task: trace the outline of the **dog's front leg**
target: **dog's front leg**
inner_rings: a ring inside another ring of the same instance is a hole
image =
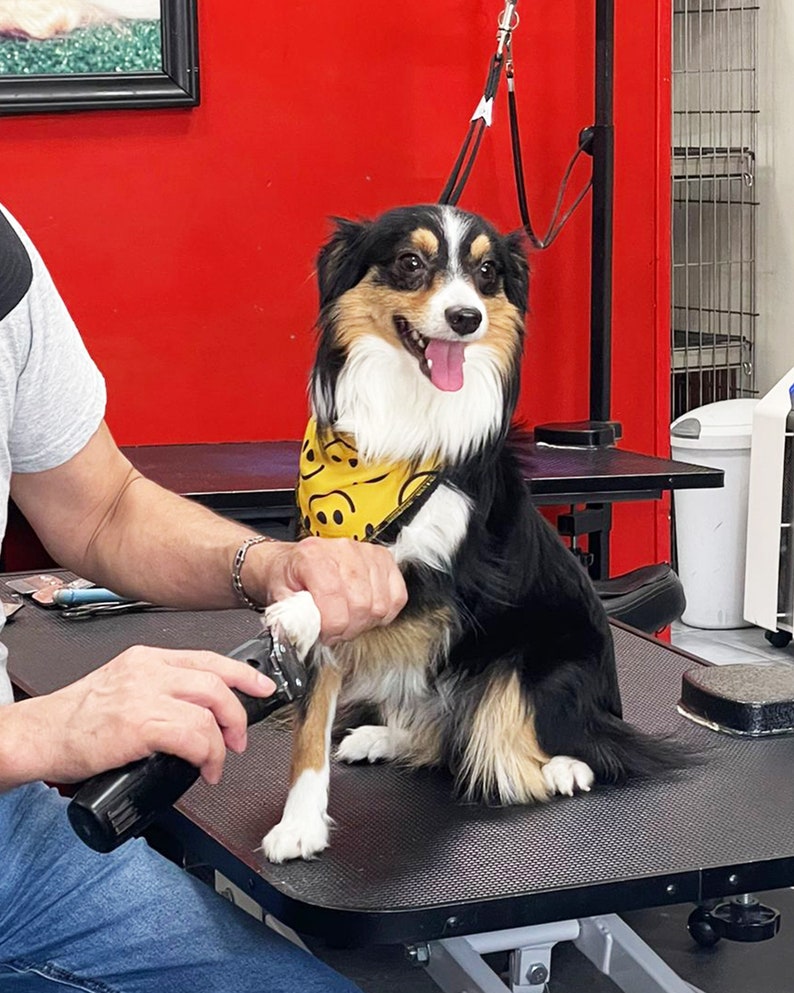
[[[339,672],[328,660],[324,660],[325,650],[316,644],[320,633],[320,614],[310,593],[301,592],[268,606],[265,616],[266,624],[293,644],[301,660],[306,659],[313,647],[317,666],[310,679],[307,696],[298,705],[296,710],[290,788],[281,821],[263,839],[262,846],[266,856],[273,863],[301,857],[309,859],[327,847],[330,822],[327,813],[330,737],[341,678]]]
[[[327,812],[329,777],[329,760],[331,732],[341,680],[341,672],[330,661],[321,661],[312,679],[307,697],[299,703],[295,718],[290,786],[281,821],[263,839],[262,846],[267,859],[277,863],[296,858],[310,859],[327,847],[331,822]]]

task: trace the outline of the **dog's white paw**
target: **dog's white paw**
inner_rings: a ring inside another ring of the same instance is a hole
[[[272,604],[266,608],[265,615],[267,626],[283,633],[284,637],[292,643],[302,662],[319,637],[321,626],[321,615],[310,593],[305,590]]]
[[[572,796],[576,790],[586,792],[590,790],[594,781],[594,773],[586,763],[568,756],[560,755],[554,757],[542,767],[542,774],[547,787],[551,794],[558,794]]]
[[[328,847],[331,821],[327,815],[316,815],[299,821],[293,817],[285,818],[268,832],[263,839],[262,846],[265,855],[270,862],[277,863],[300,858],[308,861]]]
[[[383,726],[373,726],[365,725],[351,730],[342,740],[337,748],[336,757],[343,762],[351,763],[365,761],[372,763],[382,760],[394,759],[404,751],[401,747],[408,738],[408,734],[405,730]]]

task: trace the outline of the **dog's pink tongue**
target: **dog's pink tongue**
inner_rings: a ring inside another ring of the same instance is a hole
[[[428,343],[425,350],[425,357],[431,365],[430,370],[431,381],[436,388],[445,391],[459,391],[463,385],[463,369],[465,345],[461,342],[431,339]]]

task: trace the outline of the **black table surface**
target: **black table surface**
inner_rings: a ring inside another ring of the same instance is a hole
[[[223,782],[214,788],[198,782],[164,821],[196,857],[214,866],[288,925],[341,943],[358,944],[421,940],[794,885],[794,738],[743,740],[720,736],[690,723],[676,713],[683,671],[699,664],[694,659],[623,628],[614,628],[626,717],[644,729],[681,738],[701,755],[702,763],[662,781],[641,782],[530,807],[501,809],[459,804],[451,798],[448,779],[438,772],[407,772],[388,765],[350,767],[332,763],[330,811],[336,822],[330,849],[314,861],[271,866],[258,849],[263,833],[279,819],[287,788],[290,735],[276,717],[250,730],[250,745],[244,756],[229,756]],[[2,633],[9,649],[12,678],[25,693],[45,693],[77,678],[133,643],[231,650],[251,636],[260,622],[251,612],[161,612],[76,622],[28,605]]]
[[[299,441],[264,441],[239,443],[135,446],[123,448],[125,453],[141,472],[170,489],[213,506],[256,502],[264,507],[291,504],[298,470]],[[534,495],[541,500],[558,496],[610,494],[646,495],[679,488],[720,487],[724,481],[722,470],[611,448],[563,448],[536,444],[528,438],[521,450],[521,463]]]

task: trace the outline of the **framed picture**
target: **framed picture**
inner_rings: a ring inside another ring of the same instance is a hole
[[[199,104],[199,84],[196,0],[23,0],[0,0],[0,115],[102,109],[195,106]]]

